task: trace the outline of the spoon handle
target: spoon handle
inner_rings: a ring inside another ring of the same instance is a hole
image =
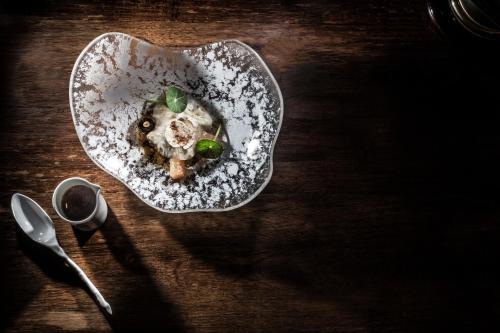
[[[85,283],[96,298],[100,306],[104,308],[105,309],[107,313],[112,314],[112,310],[110,305],[106,301],[99,291],[82,270],[72,259],[67,256],[63,256],[68,264],[76,271],[83,282]]]

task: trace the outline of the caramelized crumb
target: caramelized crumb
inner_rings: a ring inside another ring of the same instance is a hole
[[[155,151],[154,154],[153,158],[153,162],[156,164],[163,165],[165,162],[166,158],[158,152]]]
[[[153,148],[148,146],[143,146],[144,152],[146,157],[148,157],[148,158],[154,155],[155,152]]]

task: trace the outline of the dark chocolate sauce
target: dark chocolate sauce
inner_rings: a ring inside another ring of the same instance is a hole
[[[96,193],[90,188],[86,186],[82,185],[77,185],[70,188],[63,194],[62,199],[62,209],[64,214],[66,218],[71,220],[76,221],[82,220],[86,218],[91,215],[95,208],[96,204]]]

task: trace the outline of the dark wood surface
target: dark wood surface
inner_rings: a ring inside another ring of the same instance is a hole
[[[9,332],[116,331],[265,332],[498,332],[500,321],[500,277],[497,269],[500,250],[500,203],[499,58],[487,50],[457,47],[433,31],[423,1],[361,0],[357,1],[177,2],[124,1],[68,3],[63,1],[39,1],[34,7],[19,1],[3,1],[0,13],[0,195],[1,329]],[[224,213],[163,214],[141,203],[126,187],[93,164],[83,151],[74,130],[68,104],[68,81],[73,64],[83,47],[96,36],[107,31],[121,31],[165,46],[192,46],[234,37],[254,47],[263,57],[277,78],[284,96],[285,108],[283,126],[275,150],[275,172],[269,185],[254,201],[239,209]],[[61,245],[91,278],[113,307],[113,317],[105,318],[73,273],[42,249],[33,246],[17,231],[9,208],[13,192],[25,193],[40,203],[54,220]],[[69,176],[81,176],[101,185],[110,208],[109,221],[93,234],[76,233],[58,218],[51,206],[51,194],[57,183]]]

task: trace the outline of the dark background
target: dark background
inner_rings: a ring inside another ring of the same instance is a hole
[[[497,267],[500,247],[500,208],[499,53],[494,49],[450,40],[436,32],[427,16],[425,1],[379,0],[349,1],[183,2],[117,1],[103,2],[3,1],[0,6],[0,210],[1,313],[0,330],[11,332],[116,331],[273,332],[495,332],[500,328],[500,281]],[[235,37],[255,48],[269,65],[282,90],[285,106],[283,125],[275,150],[275,171],[270,184],[254,201],[239,209],[224,213],[161,214],[143,203],[116,180],[89,161],[75,134],[69,109],[67,92],[70,72],[79,53],[91,39],[107,31],[121,31],[166,46],[192,46]],[[72,272],[42,249],[33,246],[17,232],[10,210],[10,196],[15,192],[25,193],[40,203],[53,218],[62,247],[84,269],[113,307],[114,316],[104,317]],[[64,178],[78,175],[101,185],[111,211],[108,222],[94,234],[76,233],[57,217],[51,206],[52,189]]]

